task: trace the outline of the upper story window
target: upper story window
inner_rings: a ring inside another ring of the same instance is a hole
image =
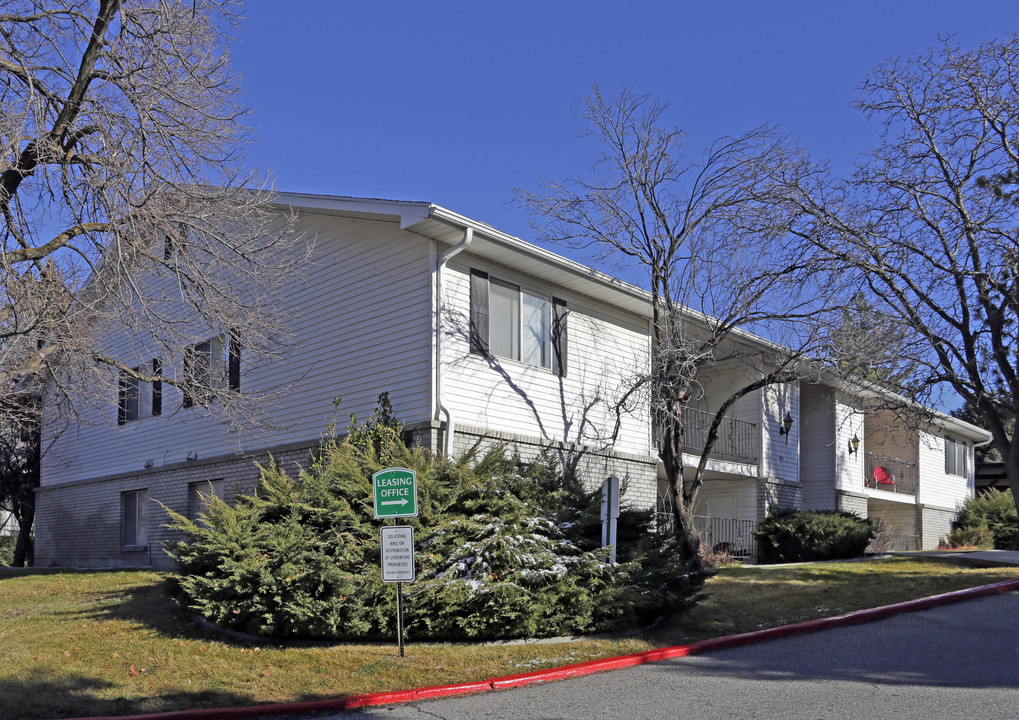
[[[228,335],[216,336],[186,349],[185,354],[185,372],[187,379],[193,390],[197,388],[207,389],[200,399],[193,392],[184,391],[183,407],[192,407],[198,399],[208,403],[212,398],[214,390],[240,391],[240,358],[241,346],[236,332]]]
[[[161,415],[162,397],[162,380],[144,381],[138,376],[159,376],[161,372],[161,364],[158,358],[148,363],[133,368],[131,372],[121,371],[119,379],[118,396],[118,424],[122,425],[144,417]]]
[[[487,273],[471,269],[471,311],[470,346],[473,353],[501,357],[552,370],[559,375],[566,375],[566,303],[556,298],[546,296],[504,281],[490,278]]]
[[[946,436],[945,439],[945,474],[964,476],[968,476],[967,465],[968,447],[965,442],[958,441]]]

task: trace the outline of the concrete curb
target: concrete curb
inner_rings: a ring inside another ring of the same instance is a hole
[[[348,696],[325,700],[211,709],[197,709],[138,715],[77,718],[67,720],[236,720],[255,717],[356,709],[361,707],[407,703],[431,699],[480,693],[572,678],[610,670],[614,670],[731,647],[735,647],[803,633],[867,622],[899,614],[975,598],[1019,589],[1019,578],[1001,582],[860,611],[741,634],[611,658],[595,660],[561,667],[479,681],[388,692]]]

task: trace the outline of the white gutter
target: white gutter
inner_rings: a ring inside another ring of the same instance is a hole
[[[435,274],[436,289],[437,294],[435,304],[436,388],[436,403],[439,411],[445,415],[446,421],[446,427],[444,441],[444,453],[447,458],[452,457],[455,428],[455,419],[451,410],[446,406],[443,395],[442,380],[442,342],[443,328],[442,319],[443,293],[442,270],[448,260],[468,247],[472,241],[474,231],[472,227],[466,226],[462,240],[448,249],[437,259]]]

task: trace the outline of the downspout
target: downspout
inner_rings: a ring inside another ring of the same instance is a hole
[[[435,317],[436,377],[436,403],[439,410],[446,418],[446,430],[444,440],[444,453],[447,458],[452,457],[455,428],[455,419],[451,410],[446,406],[443,395],[442,377],[443,379],[442,348],[443,325],[442,320],[443,292],[442,270],[448,260],[467,248],[473,240],[473,228],[467,226],[462,240],[448,249],[438,259],[436,265],[436,275],[437,295],[435,305]]]

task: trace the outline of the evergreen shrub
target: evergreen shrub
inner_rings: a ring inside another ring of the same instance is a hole
[[[383,395],[377,414],[342,440],[328,441],[306,470],[293,479],[274,463],[263,467],[256,495],[238,498],[234,507],[212,497],[198,524],[171,512],[172,525],[184,538],[167,548],[179,568],[172,582],[186,608],[219,625],[268,636],[349,639],[390,639],[395,633],[395,589],[380,579],[379,521],[373,518],[371,474],[387,467],[404,466],[417,472],[419,516],[398,521],[415,527],[417,580],[404,585],[404,618],[408,639],[480,639],[552,636],[610,630],[642,624],[690,604],[704,577],[672,559],[671,541],[650,531],[651,512],[625,511],[620,519],[620,550],[617,564],[604,563],[606,551],[600,547],[599,493],[585,493],[572,468],[563,473],[549,458],[525,465],[498,449],[483,454],[472,452],[454,462],[405,445]]]
[[[952,549],[965,549],[988,550],[994,547],[994,538],[990,530],[984,525],[966,527],[957,527],[949,535],[946,542],[948,547]]]
[[[12,566],[14,555],[17,543],[17,536],[0,536],[0,566]]]
[[[992,489],[988,492],[982,493],[966,500],[959,512],[955,527],[959,529],[974,529],[982,526],[989,530],[993,538],[993,547],[997,549],[1007,549],[1019,533],[1019,516],[1011,491]]]
[[[874,531],[871,521],[849,512],[828,510],[776,509],[759,526],[755,534],[758,540],[758,560],[762,563],[775,563],[817,561],[857,557],[863,555]]]

